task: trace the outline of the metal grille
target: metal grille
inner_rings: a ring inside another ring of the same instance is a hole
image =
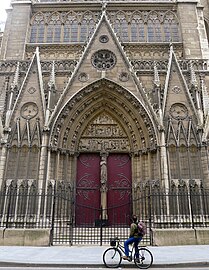
[[[109,244],[109,239],[118,236],[123,242],[129,235],[130,216],[126,215],[126,224],[120,224],[117,222],[119,218],[118,215],[125,215],[117,209],[111,208],[113,219],[109,225],[107,220],[103,219],[104,213],[108,213],[109,209],[90,209],[94,213],[95,219],[92,224],[85,224],[85,214],[82,225],[76,226],[75,217],[75,211],[76,205],[72,202],[73,195],[72,190],[68,187],[62,186],[54,187],[50,186],[46,192],[38,192],[35,187],[29,188],[27,186],[19,188],[15,185],[11,185],[0,193],[0,228],[49,228],[51,231],[51,244],[69,245],[88,244],[97,244],[95,245]],[[148,232],[143,241],[144,244],[152,244],[152,239],[151,228],[190,228],[209,227],[209,191],[207,190],[190,187],[188,191],[179,187],[178,191],[174,189],[169,192],[163,192],[159,189],[153,191],[150,187],[149,192],[145,192],[140,196],[136,196],[129,205],[131,211],[138,215],[147,224]],[[80,206],[81,211],[85,212],[85,205]]]

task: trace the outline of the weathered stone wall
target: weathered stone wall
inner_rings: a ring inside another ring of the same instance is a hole
[[[50,229],[0,229],[0,246],[49,246],[50,244]]]
[[[8,19],[6,23],[4,35],[3,37],[2,44],[1,59],[16,59],[20,60],[24,58],[25,50],[25,42],[27,38],[28,27],[30,19],[31,3],[30,1],[26,2],[23,2],[15,4],[12,5],[12,8],[8,14]]]
[[[184,46],[184,55],[186,59],[195,59],[200,58],[202,57],[202,53],[200,45],[200,39],[198,31],[198,25],[196,9],[197,3],[196,1],[190,1],[192,2],[182,0],[178,0],[178,13],[181,24],[182,38]],[[185,17],[185,10],[187,15]],[[190,18],[188,21],[188,17]]]
[[[187,228],[189,229],[183,228],[185,229],[154,229],[152,230],[153,236],[153,245],[156,246],[168,246],[187,245],[198,245],[209,244],[209,228],[201,228],[193,229]]]

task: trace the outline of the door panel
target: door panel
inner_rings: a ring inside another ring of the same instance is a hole
[[[118,224],[125,225],[129,224],[130,220],[131,206],[131,192],[132,188],[131,167],[131,160],[129,154],[110,154],[108,157],[108,173],[107,171],[108,178],[107,182],[108,188],[108,195],[107,199],[108,203],[108,225],[114,224]]]
[[[100,156],[96,154],[81,154],[77,161],[77,171],[76,194],[76,226],[83,225],[87,225],[91,226],[95,224],[95,221],[99,219],[100,199]]]

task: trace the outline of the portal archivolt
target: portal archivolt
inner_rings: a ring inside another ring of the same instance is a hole
[[[125,89],[109,81],[103,79],[82,90],[71,99],[65,106],[57,119],[52,132],[50,141],[51,147],[55,148],[64,149],[72,153],[77,152],[99,152],[103,150],[113,152],[135,152],[156,147],[156,137],[153,124],[145,109],[137,99]]]

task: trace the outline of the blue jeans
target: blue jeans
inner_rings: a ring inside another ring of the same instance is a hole
[[[139,257],[138,245],[142,238],[143,237],[137,237],[139,238],[133,237],[131,237],[124,242],[125,254],[127,256],[129,256],[129,251],[130,253],[129,246],[130,244],[134,243],[135,253],[136,258],[140,258]]]

